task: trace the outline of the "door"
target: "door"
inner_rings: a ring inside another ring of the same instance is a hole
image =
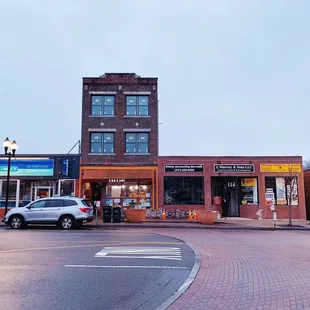
[[[63,210],[63,200],[61,199],[51,199],[47,200],[43,210],[43,215],[45,223],[46,222],[57,222]]]
[[[239,200],[239,193],[237,190],[234,190],[230,191],[230,196],[228,212],[228,216],[231,217],[239,217],[239,207],[240,209]]]
[[[43,211],[46,201],[47,200],[41,200],[39,201],[33,202],[33,203],[29,205],[29,207],[25,209],[25,217],[27,222],[42,222],[43,220]]]

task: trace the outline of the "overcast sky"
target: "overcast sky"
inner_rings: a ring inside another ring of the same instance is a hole
[[[302,155],[306,158],[310,158],[310,145],[307,137],[310,131],[310,86],[310,35],[310,0],[158,0],[154,1],[138,0],[31,0],[0,0],[0,102],[1,108],[0,137],[16,139],[20,146],[19,153],[66,153],[80,138],[82,76],[98,76],[106,72],[134,72],[141,76],[159,77],[160,129],[160,155]]]

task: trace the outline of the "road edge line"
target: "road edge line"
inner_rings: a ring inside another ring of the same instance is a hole
[[[199,252],[190,244],[187,243],[183,241],[183,242],[193,250],[195,257],[195,261],[192,269],[188,277],[175,293],[174,293],[165,301],[158,307],[157,306],[156,310],[164,310],[166,309],[172,304],[182,295],[186,292],[191,285],[195,279],[197,275],[201,265],[201,256]]]

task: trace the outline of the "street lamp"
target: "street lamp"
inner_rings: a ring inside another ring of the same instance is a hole
[[[11,143],[9,139],[7,138],[6,138],[3,143],[4,150],[5,152],[5,156],[8,156],[7,178],[6,195],[5,206],[5,210],[4,215],[6,215],[8,207],[9,189],[10,172],[11,166],[11,158],[12,156],[15,157],[16,149],[17,151],[18,146],[15,140]]]

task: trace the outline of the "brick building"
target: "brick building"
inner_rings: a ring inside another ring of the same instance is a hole
[[[304,185],[302,166],[302,157],[290,157],[286,156],[272,157],[200,157],[170,156],[168,157],[159,157],[158,175],[159,183],[159,206],[167,211],[176,209],[191,210],[197,210],[207,208],[219,211],[224,216],[251,218],[258,218],[257,211],[262,210],[262,218],[272,218],[272,213],[268,203],[274,203],[278,219],[288,219],[288,194],[292,189],[292,216],[296,219],[306,219]]]
[[[132,73],[108,73],[100,77],[90,78],[83,78],[82,121],[81,148],[81,187],[82,193],[93,201],[99,201],[100,204],[111,205],[119,204],[127,207],[131,202],[147,207],[155,208],[156,204],[157,185],[158,135],[158,109],[157,78],[150,78],[140,77]]]
[[[310,170],[306,170],[305,172],[304,170],[304,179],[305,195],[306,207],[307,219],[310,220]]]

